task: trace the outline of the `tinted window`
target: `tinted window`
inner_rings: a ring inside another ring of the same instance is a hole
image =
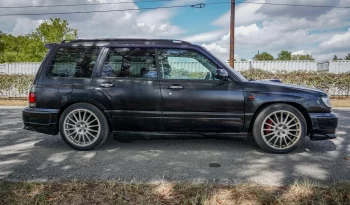
[[[109,50],[101,75],[101,76],[106,77],[125,77],[146,78],[157,78],[157,72],[155,60],[155,49],[137,48],[114,48]]]
[[[167,79],[182,79],[205,80],[219,80],[215,77],[216,75],[216,66],[207,58],[199,53],[195,51],[182,49],[159,49],[159,61],[162,78]]]
[[[99,48],[87,48],[80,47],[78,48],[60,48],[57,52],[54,58],[51,63],[49,71],[49,76],[56,77],[71,77],[90,78],[97,58],[101,49]]]

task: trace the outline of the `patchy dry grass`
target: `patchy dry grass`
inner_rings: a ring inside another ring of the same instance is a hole
[[[28,104],[28,100],[26,99],[6,99],[0,98],[0,106],[27,106]]]
[[[278,187],[246,184],[231,186],[203,184],[173,184],[169,183],[151,184],[128,184],[112,182],[97,182],[73,181],[71,182],[53,182],[41,183],[19,182],[0,182],[0,204],[106,204],[179,204],[183,205],[188,204],[218,205],[233,204],[313,204],[349,204],[350,200],[350,183],[337,184],[327,187],[318,187],[306,182],[302,183],[296,183],[289,186]]]
[[[335,107],[350,107],[350,98],[344,98],[340,99],[331,99],[332,106]]]
[[[1,99],[0,97],[0,106],[27,106],[28,104],[28,100],[26,99]],[[335,99],[331,99],[331,100],[333,107],[350,107],[350,98],[339,98]]]

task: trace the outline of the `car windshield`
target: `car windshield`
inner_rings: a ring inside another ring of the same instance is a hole
[[[230,71],[234,73],[236,77],[237,76],[241,81],[245,82],[248,81],[241,73],[237,71],[233,68],[219,59],[220,58],[216,58],[219,60],[228,68],[230,68]],[[215,57],[217,56],[213,55],[214,54],[209,51],[209,50],[202,46],[202,48],[212,55],[212,56],[216,56]]]

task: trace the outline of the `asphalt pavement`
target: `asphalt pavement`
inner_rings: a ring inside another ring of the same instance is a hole
[[[30,180],[37,181],[60,180],[115,180],[125,182],[152,182],[165,181],[231,184],[250,182],[263,184],[280,185],[302,180],[325,184],[342,181],[350,181],[350,109],[334,109],[339,118],[338,139],[314,142],[306,139],[304,144],[292,153],[286,154],[269,154],[262,151],[249,139],[240,141],[235,140],[192,139],[152,140],[138,140],[126,142],[121,142],[111,138],[102,146],[93,151],[76,151],[67,146],[59,136],[51,136],[23,130],[23,124],[21,118],[22,109],[16,108],[0,109],[0,180],[15,181]]]

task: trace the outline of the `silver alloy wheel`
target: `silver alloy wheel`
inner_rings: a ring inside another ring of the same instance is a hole
[[[278,149],[283,150],[291,147],[296,144],[301,136],[302,132],[302,128],[300,120],[292,113],[288,111],[283,110],[279,110],[272,113],[265,118],[262,125],[261,130],[262,137],[266,144],[274,149]]]
[[[77,146],[84,147],[88,146],[94,143],[98,138],[100,134],[101,128],[100,122],[94,113],[88,110],[84,109],[77,109],[70,112],[66,117],[64,121],[63,129],[67,139],[72,143]]]

